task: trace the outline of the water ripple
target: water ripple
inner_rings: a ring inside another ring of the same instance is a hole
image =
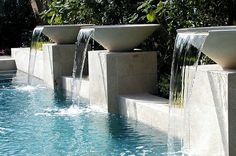
[[[167,147],[166,143],[167,135],[153,128],[140,123],[115,114],[109,114],[85,103],[82,103],[73,107],[71,98],[66,96],[61,92],[54,91],[41,86],[32,87],[25,85],[15,83],[17,84],[9,84],[4,87],[0,85],[0,155],[75,155],[92,155],[96,156],[107,155],[111,156],[124,155],[159,155],[166,152]]]

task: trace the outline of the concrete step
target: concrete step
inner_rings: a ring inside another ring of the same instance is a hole
[[[89,81],[88,77],[83,77],[82,79],[80,93],[79,91],[78,95],[86,100],[89,100]],[[61,85],[62,89],[66,90],[68,93],[69,96],[72,91],[73,78],[70,76],[62,76],[62,83]],[[78,82],[78,79],[77,80]]]
[[[146,93],[138,93],[140,94],[120,95],[119,98],[119,106],[120,114],[132,119],[142,122],[150,126],[157,128],[162,131],[164,132],[168,132],[168,127],[169,101],[168,99],[163,98]]]
[[[15,59],[10,57],[11,56],[0,56],[0,71],[12,70],[16,70],[16,66]]]

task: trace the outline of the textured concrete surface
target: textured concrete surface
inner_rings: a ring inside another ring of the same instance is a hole
[[[135,94],[123,95],[119,96],[119,103],[118,101],[119,107],[119,113],[122,115],[127,116],[127,117],[144,123],[153,127],[157,128],[162,131],[167,133],[168,131],[168,124],[169,104],[168,106],[169,100],[146,93],[137,93],[139,94]]]
[[[156,52],[129,52],[115,53],[104,51],[89,51],[89,68],[90,90],[90,103],[96,105],[100,106],[109,112],[118,112],[118,95],[123,94],[141,93],[146,92],[151,92],[154,90],[156,79],[156,75],[157,59]]]
[[[33,74],[34,76],[39,78],[45,81],[45,82],[49,87],[54,88],[60,87],[62,85],[62,81],[61,77],[64,76],[71,76],[74,62],[75,44],[44,44],[43,47],[43,51],[38,51],[36,56],[35,63],[35,68]],[[12,48],[12,58],[14,58],[16,63],[17,69],[25,72],[28,73],[28,66],[29,62],[30,48]],[[84,73],[88,73],[87,68],[88,64],[86,60],[85,64],[86,62]],[[32,56],[35,57],[34,53]]]
[[[27,73],[28,72],[28,68],[29,58],[30,48],[11,48],[11,57],[14,58],[16,63],[17,69]]]
[[[43,51],[38,51],[36,56],[35,63],[35,68],[33,74],[34,76],[44,80],[47,85],[52,88],[58,87],[61,83],[61,76],[71,76],[72,74],[73,63],[74,59],[75,45],[73,44],[64,45],[50,44],[44,44],[43,47]],[[12,48],[12,57],[15,59],[16,63],[17,69],[25,72],[28,73],[28,66],[29,62],[30,48]],[[36,55],[32,54],[33,58]]]
[[[195,79],[193,83],[192,93],[191,93],[187,107],[188,112],[187,116],[189,121],[189,129],[190,135],[185,137],[185,143],[190,149],[194,154],[206,156],[216,155],[223,156],[232,156],[236,155],[236,109],[236,70],[222,70],[222,68],[217,65],[207,65],[203,66],[199,66],[197,73],[195,75]],[[193,70],[191,67],[187,74],[193,75]],[[188,87],[190,79],[186,78],[186,83]]]
[[[0,56],[0,71],[11,70],[16,70],[16,66],[15,59],[10,57],[11,56]]]
[[[44,81],[52,88],[58,87],[62,85],[61,78],[63,76],[71,76],[73,67],[74,59],[75,45],[73,44],[65,44],[59,45],[61,44],[44,44],[43,46],[43,50],[44,54],[43,57],[44,65],[43,63],[44,73]]]
[[[30,52],[30,48],[12,48],[11,50],[12,54],[11,55],[15,60],[17,69],[22,71],[28,73],[28,68]],[[38,51],[36,57],[38,58],[35,61],[35,66],[34,70],[33,75],[38,78],[43,79],[44,71],[44,67],[43,54],[45,54],[41,51]],[[30,56],[34,57],[35,55],[33,54]]]
[[[81,88],[79,92],[78,91],[78,96],[79,96],[87,100],[89,100],[89,79],[88,77],[84,77],[82,80],[81,84]],[[62,89],[66,90],[67,92],[71,93],[72,91],[73,78],[72,77],[64,76],[62,78]]]

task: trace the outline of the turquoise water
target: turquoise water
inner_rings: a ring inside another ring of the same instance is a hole
[[[17,72],[17,74],[11,73],[6,73],[0,74],[0,155],[20,155],[24,156],[28,155],[57,156],[73,155],[98,156],[115,156],[138,155],[142,156],[147,155],[163,155],[167,150],[167,135],[155,129],[135,121],[113,114],[108,114],[103,112],[98,109],[91,107],[85,102],[81,102],[78,106],[72,107],[71,104],[72,102],[70,97],[65,95],[59,91],[54,91],[44,86],[40,81],[36,82],[34,86],[26,86],[27,75]]]

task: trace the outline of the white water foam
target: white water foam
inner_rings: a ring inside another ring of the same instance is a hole
[[[33,86],[31,85],[24,85],[22,86],[16,86],[14,89],[21,91],[30,92],[34,91],[38,89],[42,89],[46,88],[46,86],[40,85]]]
[[[102,114],[106,114],[108,113],[99,107],[95,106],[90,106],[86,108],[82,108],[77,105],[72,105],[68,108],[48,108],[43,111],[45,112],[39,113],[34,114],[37,116],[77,116],[84,113],[95,112],[104,113]]]
[[[21,91],[25,91],[29,92],[33,91],[37,89],[37,87],[32,86],[28,85],[26,86],[19,86],[15,87],[15,89]]]
[[[48,108],[44,110],[45,111],[41,113],[37,113],[34,115],[39,116],[77,116],[83,111],[77,106],[73,105],[68,108]]]

